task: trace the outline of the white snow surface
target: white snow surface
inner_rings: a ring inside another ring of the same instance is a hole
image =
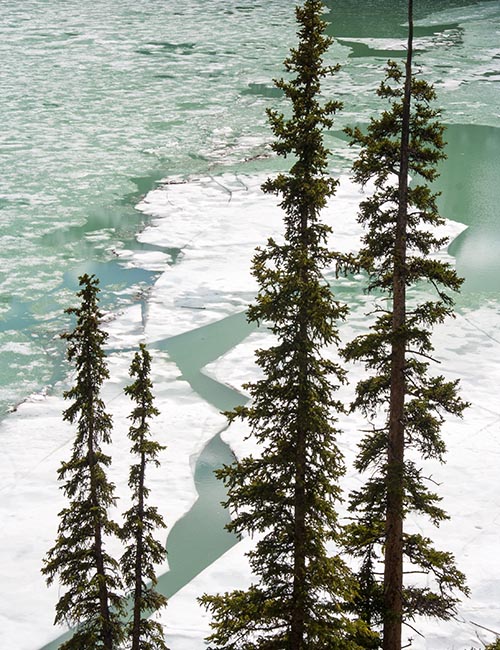
[[[169,265],[169,256],[119,251],[126,264],[164,270],[150,292],[145,320],[139,305],[133,305],[109,319],[111,377],[103,394],[114,421],[111,478],[116,484],[120,513],[127,508],[129,400],[123,394],[134,349],[144,340],[154,349],[154,342],[216,321],[246,308],[257,288],[249,269],[254,250],[270,236],[280,238],[283,218],[275,197],[263,195],[259,188],[263,177],[226,174],[216,178],[207,177],[163,186],[147,195],[139,207],[154,218],[139,240],[182,250],[175,265]],[[498,471],[500,464],[500,407],[498,401],[500,342],[500,305],[494,300],[475,307],[461,307],[456,316],[435,331],[436,356],[441,362],[435,371],[461,380],[462,393],[471,404],[463,419],[449,418],[443,428],[448,451],[445,465],[427,463],[429,475],[440,484],[438,489],[451,519],[436,530],[423,520],[410,520],[408,525],[433,538],[440,547],[455,553],[459,568],[466,573],[472,596],[461,603],[457,619],[444,623],[415,621],[417,632],[407,630],[416,650],[468,650],[482,647],[480,640],[490,641],[493,636],[480,627],[500,629],[500,555],[496,552],[500,533],[500,497]],[[37,650],[62,633],[52,625],[59,587],[47,588],[40,572],[43,557],[55,540],[59,510],[66,505],[56,478],[60,462],[69,457],[74,429],[62,420],[62,391],[72,383],[71,378],[41,395],[32,395],[0,424],[2,444],[0,518],[4,528],[0,550],[0,649]],[[161,468],[150,472],[151,499],[165,517],[169,529],[187,512],[197,497],[192,474],[195,460],[206,442],[225,427],[225,418],[190,388],[166,353],[154,352],[153,377],[156,403],[162,414],[153,422],[153,435],[168,448],[162,453]],[[245,555],[253,540],[243,539],[171,598],[162,615],[170,650],[202,650],[210,619],[197,602],[198,595],[247,586],[251,578]],[[334,229],[330,247],[346,251],[358,249],[361,230],[355,219],[361,192],[344,176],[336,194],[322,216]],[[241,384],[258,376],[253,351],[270,343],[270,335],[261,329],[203,370],[210,376],[242,391]],[[359,415],[341,417],[339,444],[346,458],[345,490],[361,483],[352,465],[361,429],[367,425]],[[352,298],[351,313],[340,332],[345,341],[366,330],[372,298],[363,295],[361,285]],[[223,435],[237,455],[258,451],[242,424],[234,423]],[[349,402],[355,382],[364,375],[362,366],[350,367],[351,385],[340,390],[339,395]],[[454,238],[464,227],[449,221],[443,230]],[[339,281],[340,290],[356,285],[356,279]],[[335,349],[326,354],[336,357]]]

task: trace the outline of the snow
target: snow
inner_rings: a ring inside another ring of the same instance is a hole
[[[194,461],[207,442],[220,431],[238,456],[255,449],[243,424],[236,422],[225,430],[225,417],[193,391],[167,353],[154,348],[172,336],[208,325],[245,309],[257,289],[249,270],[254,249],[270,236],[279,238],[282,228],[281,213],[274,198],[262,194],[259,187],[264,177],[230,174],[165,185],[147,195],[139,207],[153,219],[139,237],[142,242],[182,250],[174,266],[168,255],[123,250],[118,253],[128,265],[163,271],[148,294],[146,311],[134,303],[108,319],[110,378],[103,395],[114,420],[111,479],[117,484],[118,513],[127,509],[129,399],[123,394],[133,353],[141,341],[147,342],[153,354],[153,378],[157,405],[162,414],[153,423],[153,435],[168,448],[162,453],[161,468],[150,473],[151,497],[165,518],[169,529],[189,510],[197,497],[193,476]],[[461,602],[458,619],[445,623],[418,621],[416,626],[423,637],[411,633],[415,650],[466,650],[481,646],[475,633],[487,641],[492,636],[472,623],[499,629],[500,557],[495,551],[500,530],[498,470],[500,463],[500,409],[497,394],[500,335],[500,305],[494,300],[475,306],[462,305],[455,319],[450,319],[435,332],[436,355],[442,363],[436,371],[461,380],[462,394],[472,404],[462,419],[448,419],[443,430],[448,449],[446,465],[428,464],[451,519],[436,531],[424,521],[409,521],[437,541],[437,545],[453,552],[471,587],[471,598]],[[58,586],[47,588],[40,572],[43,557],[55,540],[58,511],[66,504],[56,481],[57,467],[70,454],[73,428],[62,421],[62,392],[71,382],[71,377],[44,394],[30,397],[0,424],[2,442],[0,520],[3,524],[0,558],[0,648],[37,650],[62,633],[52,625]],[[195,599],[202,594],[245,587],[251,578],[244,554],[253,542],[245,538],[175,594],[161,615],[171,650],[202,650],[210,619]],[[255,348],[269,344],[269,333],[259,329],[202,370],[205,374],[244,393],[242,384],[258,376],[253,355]],[[344,176],[339,191],[322,215],[335,229],[330,243],[336,250],[353,251],[359,246],[360,230],[355,218],[360,191]],[[338,294],[348,296],[352,312],[340,333],[345,341],[365,330],[372,299],[356,289],[356,279],[338,281]],[[361,480],[350,466],[364,422],[359,415],[341,418],[339,426],[343,433],[339,443],[347,458],[346,490]],[[464,227],[449,221],[443,230],[454,238]],[[352,385],[364,374],[362,366],[350,368]],[[340,389],[340,396],[349,401],[353,386]],[[334,282],[333,270],[327,277]]]

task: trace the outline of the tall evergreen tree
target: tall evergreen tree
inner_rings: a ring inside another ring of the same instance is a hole
[[[332,397],[336,386],[344,381],[344,372],[338,365],[324,358],[323,347],[338,342],[336,322],[347,311],[333,299],[321,272],[333,260],[324,243],[330,229],[320,221],[320,212],[337,185],[327,172],[328,151],[323,144],[323,130],[332,126],[331,115],[341,108],[339,101],[320,102],[321,80],[337,70],[322,62],[331,40],[325,36],[321,0],[307,0],[296,10],[299,42],[283,65],[292,78],[275,82],[291,103],[291,117],[268,109],[269,120],[276,138],[273,148],[279,155],[295,159],[290,171],[264,183],[263,191],[281,196],[285,227],[283,244],[271,239],[255,254],[252,272],[261,286],[254,305],[248,310],[249,321],[266,324],[277,340],[276,344],[255,354],[264,378],[248,385],[252,399],[251,406],[236,409],[229,417],[246,419],[263,452],[260,458],[250,456],[217,472],[228,487],[227,505],[235,516],[227,528],[236,533],[258,534],[256,548],[247,554],[257,581],[248,589],[200,599],[213,614],[211,647],[229,650],[313,649],[346,650],[359,647],[352,638],[355,625],[343,614],[344,603],[353,596],[353,581],[340,557],[328,555],[324,544],[338,541],[337,504],[340,498],[339,479],[344,470],[342,456],[338,448],[330,410],[342,411],[342,405]]]
[[[112,423],[110,415],[106,412],[100,393],[103,382],[109,377],[103,347],[108,335],[99,328],[102,315],[98,307],[98,278],[85,274],[79,278],[81,290],[76,295],[81,298],[81,307],[66,309],[67,313],[76,315],[78,321],[73,331],[62,336],[68,341],[67,359],[75,364],[77,373],[75,385],[64,394],[65,399],[72,400],[71,405],[64,411],[63,418],[71,423],[77,422],[77,431],[70,460],[62,463],[58,472],[59,480],[64,481],[63,490],[70,504],[59,513],[60,521],[56,543],[47,554],[42,573],[46,575],[48,584],[52,583],[57,575],[65,591],[57,603],[55,622],[77,626],[73,636],[60,646],[60,650],[80,650],[84,648],[115,650],[123,634],[119,616],[121,608],[120,581],[117,562],[105,551],[105,539],[118,533],[117,525],[109,518],[108,509],[116,502],[113,495],[114,485],[106,478],[106,470],[110,464],[110,457],[102,452],[102,444],[110,444]]]
[[[421,614],[448,620],[457,604],[456,591],[466,591],[464,577],[456,568],[451,554],[435,550],[430,538],[403,530],[408,513],[426,514],[436,526],[447,517],[416,462],[417,458],[444,460],[445,445],[440,432],[445,413],[460,415],[466,406],[457,393],[457,383],[430,374],[433,350],[431,338],[433,326],[453,313],[453,301],[447,292],[460,290],[461,281],[449,264],[429,257],[431,252],[442,247],[447,241],[435,237],[432,228],[443,223],[436,206],[436,197],[428,185],[437,177],[437,163],[444,158],[443,127],[439,121],[439,113],[431,105],[436,93],[425,80],[416,78],[412,70],[413,38],[413,9],[411,0],[408,5],[409,32],[405,71],[389,61],[386,78],[377,92],[390,103],[379,119],[372,119],[365,134],[359,128],[347,129],[352,143],[362,148],[353,168],[354,179],[362,184],[374,181],[375,193],[361,204],[359,221],[367,228],[358,262],[369,274],[369,288],[387,297],[388,309],[381,309],[369,334],[358,337],[346,347],[346,359],[363,361],[372,375],[358,384],[355,405],[373,420],[373,430],[362,441],[356,467],[363,472],[370,470],[370,478],[363,488],[352,495],[351,508],[359,518],[349,528],[348,545],[350,551],[361,558],[359,612],[369,624],[383,623],[383,650],[401,650],[402,624]],[[404,579],[404,561],[416,572],[434,576],[436,586],[408,585]],[[417,302],[408,290],[418,285],[436,289],[436,299]],[[379,581],[375,568],[383,553],[384,583]],[[415,176],[416,184],[409,186],[409,175]]]
[[[149,420],[160,412],[153,406],[152,383],[150,379],[151,357],[143,343],[131,363],[130,376],[135,379],[124,391],[137,404],[130,416],[133,423],[129,431],[129,437],[133,444],[130,452],[138,457],[138,462],[131,466],[129,482],[133,498],[133,506],[124,514],[124,523],[121,533],[122,539],[129,543],[122,557],[121,562],[125,584],[132,590],[133,612],[131,620],[126,626],[126,636],[131,642],[131,650],[167,650],[162,624],[157,621],[149,619],[147,615],[166,605],[166,598],[155,590],[157,580],[154,564],[163,561],[166,556],[165,547],[152,536],[156,528],[165,528],[165,522],[155,507],[146,505],[149,491],[145,483],[147,465],[160,465],[157,456],[164,447],[157,442],[151,439]]]

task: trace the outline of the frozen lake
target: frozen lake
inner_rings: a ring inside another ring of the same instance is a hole
[[[103,305],[109,312],[111,380],[105,391],[115,422],[113,474],[125,510],[128,459],[127,414],[130,408],[122,393],[134,347],[145,339],[154,355],[154,379],[160,416],[154,430],[167,447],[160,472],[152,477],[152,492],[167,521],[172,567],[161,567],[163,589],[174,595],[164,616],[171,650],[201,650],[208,621],[194,600],[201,592],[245,583],[244,541],[237,545],[221,529],[227,515],[218,505],[223,492],[211,475],[211,465],[232,459],[226,440],[237,454],[243,450],[242,431],[229,428],[219,411],[245,399],[240,385],[254,376],[253,349],[265,343],[265,332],[252,332],[241,315],[256,290],[248,268],[254,247],[280,232],[281,218],[272,198],[260,194],[259,183],[283,165],[271,156],[264,108],[282,102],[270,79],[281,74],[281,62],[294,39],[293,13],[278,0],[239,2],[188,0],[174,12],[159,0],[89,3],[32,0],[0,5],[0,57],[2,73],[0,184],[0,369],[2,517],[4,532],[0,549],[0,647],[39,650],[59,635],[52,625],[57,588],[47,590],[39,570],[44,553],[53,541],[62,500],[55,481],[57,465],[68,455],[73,432],[61,422],[62,391],[70,381],[59,334],[68,324],[62,310],[73,303],[79,273],[94,272],[101,278]],[[500,55],[498,2],[442,2],[438,13],[433,2],[418,2],[417,58],[427,78],[435,82],[447,124],[448,155],[439,183],[442,210],[454,241],[449,249],[466,281],[456,319],[437,332],[436,347],[444,373],[462,380],[464,397],[472,403],[463,421],[447,424],[448,465],[434,469],[452,519],[438,533],[468,576],[473,595],[460,611],[460,620],[444,625],[421,625],[426,638],[413,641],[415,649],[468,650],[477,640],[475,623],[499,629],[500,567],[495,548],[500,522],[498,477],[500,410],[495,388],[500,375],[500,329],[499,108]],[[343,70],[325,89],[344,102],[345,110],[327,139],[332,151],[332,172],[343,181],[325,216],[335,230],[332,246],[355,250],[360,234],[355,218],[360,192],[347,179],[351,155],[339,131],[344,124],[365,123],[378,104],[372,92],[380,80],[385,59],[402,55],[403,18],[396,2],[358,3],[331,0],[331,31],[338,39],[331,51],[332,62],[341,62]],[[346,340],[364,327],[367,302],[356,283],[335,283],[335,293],[352,306],[352,316],[342,333]],[[355,451],[360,419],[343,422],[346,438],[341,441],[348,461]],[[202,525],[214,536],[211,543],[185,546]],[[357,477],[350,473],[345,486],[356,485]],[[201,571],[226,550],[226,556]]]

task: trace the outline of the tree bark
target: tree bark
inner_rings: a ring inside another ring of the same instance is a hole
[[[91,501],[94,512],[94,525],[95,557],[97,574],[102,577],[99,581],[99,604],[100,614],[103,622],[102,629],[102,639],[105,650],[113,650],[113,639],[111,629],[108,592],[105,580],[105,572],[102,542],[102,529],[99,512],[99,506],[95,482],[95,473],[96,461],[93,443],[93,427],[91,427],[88,439],[88,449],[90,469],[90,481]]]
[[[294,555],[292,611],[290,637],[290,650],[301,650],[304,646],[305,602],[305,591],[306,569],[305,561],[306,553],[305,545],[306,527],[306,493],[305,488],[307,436],[307,416],[304,412],[307,407],[306,385],[308,380],[307,326],[309,318],[307,307],[302,300],[300,307],[299,320],[298,345],[299,349],[298,370],[300,387],[299,388],[297,421],[298,419],[295,465],[294,518]],[[303,256],[307,260],[308,252],[307,231],[309,222],[307,208],[303,208],[301,220],[301,242],[303,249]],[[308,274],[307,270],[304,266],[301,271],[301,278],[302,286],[307,286]]]
[[[406,238],[407,234],[409,147],[413,33],[413,1],[408,0],[408,20],[409,24],[401,134],[400,161],[398,189],[398,208],[394,257],[393,302],[391,377],[387,466],[386,540],[385,549],[383,650],[401,650],[402,638],[403,594],[403,527],[405,424],[404,422],[406,345],[404,331],[406,320]]]
[[[304,429],[301,425],[298,432],[295,471],[294,516],[295,520],[294,537],[293,593],[292,602],[292,610],[290,636],[290,650],[303,650],[305,613],[304,590],[306,576],[305,557],[305,470],[306,438]]]
[[[137,538],[137,546],[135,568],[134,612],[133,617],[132,650],[140,650],[141,614],[142,582],[143,556],[143,530],[140,526]],[[144,451],[141,451],[140,470],[138,490],[138,519],[142,524],[144,516],[144,496],[145,466],[146,464]],[[145,416],[143,416],[140,426],[141,431],[144,431],[145,421]],[[141,447],[144,440],[141,434]],[[143,410],[145,406],[143,402]]]

